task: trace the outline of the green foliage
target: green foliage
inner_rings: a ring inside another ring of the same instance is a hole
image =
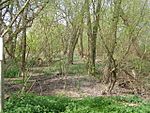
[[[48,68],[44,69],[43,70],[44,74],[47,75],[52,75],[57,72],[61,73],[62,71],[62,67],[61,69],[62,65],[61,66],[60,61],[56,62],[55,62],[51,64]]]
[[[75,74],[86,74],[87,73],[86,70],[86,64],[80,63],[81,64],[76,64],[70,65],[68,72],[69,71],[68,73]]]
[[[47,68],[43,70],[44,74],[47,75],[51,75],[57,72],[62,73],[60,72],[71,74],[71,75],[74,74],[72,75],[77,74],[87,74],[86,69],[86,64],[82,63],[80,63],[76,64],[76,63],[72,65],[67,65],[67,62],[65,58],[64,60],[58,61],[53,63]]]
[[[43,97],[32,95],[25,95],[19,98],[17,97],[14,97],[8,100],[5,105],[5,112],[8,113],[23,113],[27,112],[32,113],[42,113],[46,112],[44,113],[52,112],[56,113],[61,112],[65,110],[65,108],[70,101],[71,103],[71,100],[67,98],[63,97],[44,97],[43,95]]]
[[[149,68],[150,66],[150,62],[146,61],[148,60],[139,59],[141,58],[137,58],[133,59],[132,63],[135,68],[136,69],[141,72],[144,72],[149,73],[150,72]]]
[[[126,96],[119,96],[113,97],[111,98],[118,102],[131,103],[143,103],[144,101],[140,98],[137,96],[130,95]]]
[[[89,97],[82,99],[74,99],[66,97],[46,96],[45,96],[25,95],[20,97],[13,97],[6,101],[4,113],[149,113],[150,111],[149,107],[150,103],[150,102],[143,101],[142,99],[136,96],[118,97],[97,97],[93,98]],[[132,103],[135,103],[139,106],[128,106],[130,105],[127,105]],[[124,103],[129,103],[127,104]]]
[[[10,67],[9,65],[8,67],[5,71],[4,69],[4,75],[6,78],[10,78],[19,77],[20,71],[20,70],[19,66],[15,63],[11,63]]]

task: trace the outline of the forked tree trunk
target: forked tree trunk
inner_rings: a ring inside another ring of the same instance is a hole
[[[110,79],[110,85],[108,91],[110,94],[116,82],[117,70],[117,65],[113,55],[114,55],[115,48],[117,43],[117,31],[118,27],[117,27],[119,20],[121,5],[121,1],[123,0],[115,0],[114,3],[114,8],[112,21],[111,28],[111,33],[110,31],[111,35],[111,39],[109,40],[111,40],[108,53],[107,56],[108,54],[108,70],[109,74],[108,76]]]
[[[78,41],[78,32],[79,28],[77,27],[73,30],[73,34],[70,40],[69,50],[68,55],[68,62],[69,64],[73,64],[73,60],[74,52],[76,45]]]
[[[83,51],[83,45],[82,41],[83,27],[83,21],[85,10],[85,6],[86,0],[83,6],[82,5],[81,14],[80,12],[78,16],[77,14],[76,20],[77,18],[76,24],[78,21],[78,24],[76,25],[73,24],[72,27],[73,25],[73,34],[70,40],[69,50],[68,55],[68,62],[69,64],[73,64],[73,60],[74,52],[76,45],[78,42],[80,36],[80,42],[82,51],[81,49],[82,53]]]

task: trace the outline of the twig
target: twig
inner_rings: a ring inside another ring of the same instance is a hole
[[[28,94],[29,92],[37,81],[35,79],[32,84],[28,90],[27,91]]]

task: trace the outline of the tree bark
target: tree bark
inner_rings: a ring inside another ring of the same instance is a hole
[[[79,15],[76,16],[76,17],[75,25],[73,22],[72,26],[73,30],[73,34],[70,40],[69,50],[68,57],[68,62],[69,64],[73,64],[73,60],[74,52],[76,45],[80,36],[82,36],[83,30],[82,31],[83,27],[83,21],[85,10],[85,5],[84,5],[83,5],[81,10],[81,14],[80,12]],[[76,25],[77,22],[79,24]],[[85,4],[87,2],[83,3]]]
[[[76,45],[78,41],[78,36],[79,32],[78,34],[79,30],[79,27],[78,26],[74,28],[72,38],[71,36],[69,48],[68,58],[68,62],[69,64],[73,64],[73,60],[74,52]]]
[[[27,14],[27,9],[26,9],[23,14],[22,25],[23,23],[24,29],[22,31],[22,56],[21,60],[22,60],[21,70],[23,78],[23,81],[25,81],[25,77],[26,65],[26,46],[27,48],[26,43],[26,26],[25,28],[26,24]]]
[[[110,31],[111,35],[111,39],[110,39],[111,41],[109,45],[110,45],[108,55],[107,53],[108,57],[108,71],[109,73],[108,78],[110,78],[110,85],[108,91],[110,94],[116,82],[117,68],[116,59],[115,61],[113,54],[114,56],[114,52],[117,42],[117,31],[118,27],[117,27],[119,20],[121,5],[121,1],[123,0],[115,0],[114,3],[114,8],[112,21],[111,28],[111,33]]]
[[[91,16],[90,11],[90,7],[89,9],[90,5],[89,0],[87,0],[87,14],[88,12],[87,16],[88,15],[87,19],[88,33],[88,74],[91,75],[95,76],[95,71],[96,71],[95,67],[96,53],[96,43],[97,35],[99,26],[100,14],[99,16],[101,5],[101,0],[98,0],[95,14],[93,11],[94,17],[94,23],[93,23],[94,25],[92,26]]]
[[[83,40],[83,28],[81,28],[80,31],[79,44],[79,54],[81,57],[82,59],[84,55]]]

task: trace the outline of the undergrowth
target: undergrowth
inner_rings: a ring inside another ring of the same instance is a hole
[[[150,108],[149,110],[150,102],[145,101],[140,98],[136,96],[118,97],[88,97],[81,99],[75,99],[67,97],[53,96],[37,96],[30,94],[29,94],[19,97],[14,96],[5,102],[5,108],[4,113],[150,113]]]
[[[14,78],[19,77],[20,71],[20,70],[17,64],[13,63],[9,66],[8,67],[5,71],[4,69],[4,77],[7,78]]]

